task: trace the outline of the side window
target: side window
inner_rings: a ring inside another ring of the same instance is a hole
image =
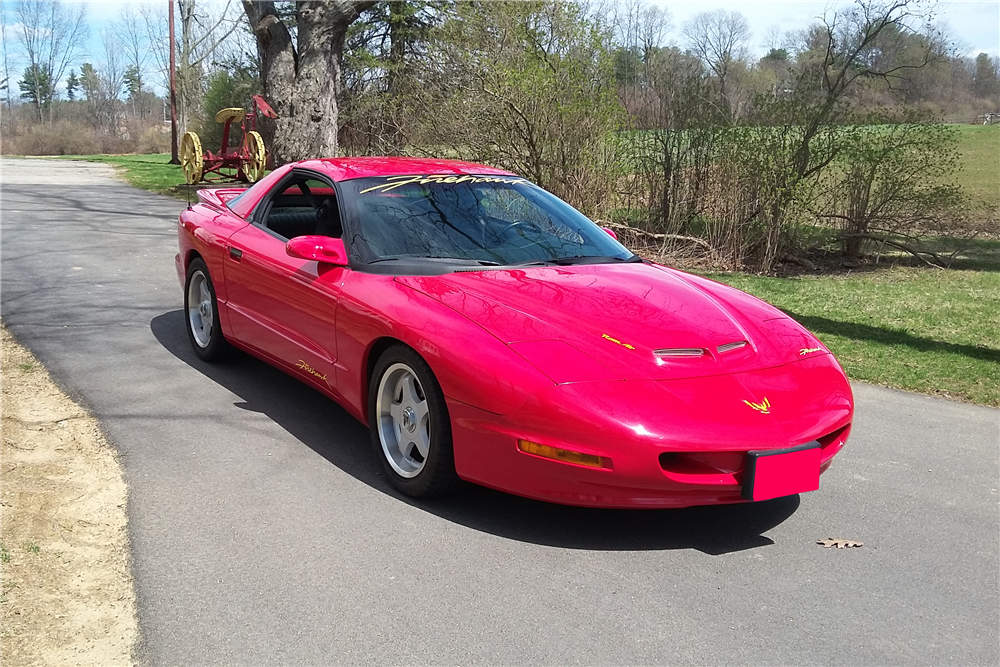
[[[285,239],[289,239],[305,235],[324,235],[338,237],[342,234],[339,211],[334,190],[329,183],[318,179],[302,176],[280,186],[280,192],[273,197],[261,222],[264,227]]]

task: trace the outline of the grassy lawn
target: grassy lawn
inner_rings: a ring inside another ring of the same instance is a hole
[[[887,268],[864,274],[786,278],[761,277],[738,274],[710,274],[712,278],[751,293],[782,309],[816,334],[836,355],[850,378],[901,389],[1000,407],[1000,261],[995,261],[991,270],[938,270],[904,267]],[[993,242],[996,253],[1000,257],[1000,242]]]
[[[973,198],[991,205],[995,211],[1000,205],[1000,124],[988,126],[976,125],[958,125],[954,126],[958,131],[958,150],[960,154],[961,171],[957,174],[957,180]]]
[[[180,166],[169,164],[170,154],[148,154],[146,155],[106,155],[66,156],[58,159],[76,160],[105,163],[113,166],[122,178],[131,185],[138,188],[182,198],[187,195],[171,190],[176,186],[185,182]]]

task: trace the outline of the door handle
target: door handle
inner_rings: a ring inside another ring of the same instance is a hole
[[[229,248],[229,254],[231,258],[237,261],[240,261],[242,257],[242,250],[231,246]]]

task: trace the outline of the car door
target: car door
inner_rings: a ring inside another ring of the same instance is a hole
[[[336,393],[336,315],[342,284],[349,269],[292,257],[285,252],[285,245],[289,238],[321,232],[327,235],[339,235],[339,212],[332,184],[316,174],[292,171],[257,207],[252,217],[252,223],[229,237],[224,273],[228,287],[231,328],[236,338],[284,366],[295,369],[304,379],[320,388]]]

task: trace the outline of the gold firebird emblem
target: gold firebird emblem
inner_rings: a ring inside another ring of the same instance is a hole
[[[770,414],[769,410],[770,406],[769,400],[765,397],[761,403],[755,403],[750,401],[744,400],[743,402],[751,408],[764,414]]]
[[[296,365],[296,367],[305,372],[314,376],[322,381],[326,381],[326,374],[322,374],[306,362],[300,359]]]

